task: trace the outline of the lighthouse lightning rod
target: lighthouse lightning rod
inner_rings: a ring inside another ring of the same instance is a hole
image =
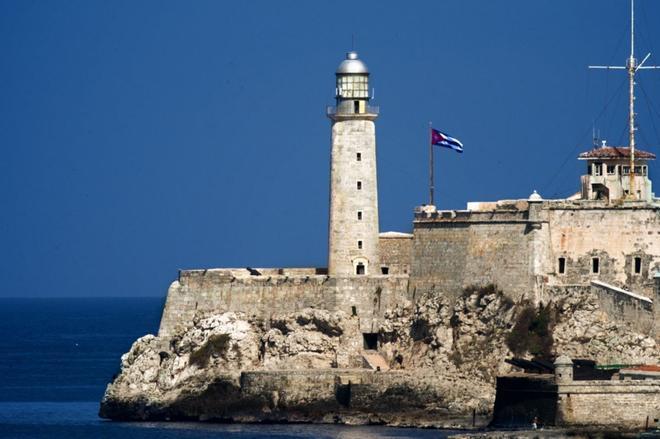
[[[634,0],[631,0],[631,16],[630,55],[626,62],[626,66],[588,66],[590,69],[627,70],[629,78],[629,137],[630,159],[630,165],[629,176],[630,180],[629,187],[629,198],[636,199],[635,182],[635,116],[634,105],[635,97],[634,93],[635,79],[635,73],[641,69],[660,69],[660,66],[644,66],[644,64],[652,54],[648,53],[641,63],[637,64],[637,61],[634,56]]]

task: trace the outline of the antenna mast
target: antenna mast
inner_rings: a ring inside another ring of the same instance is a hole
[[[630,55],[626,62],[626,66],[589,66],[590,69],[606,69],[627,70],[629,78],[629,135],[630,165],[629,176],[630,180],[629,187],[629,194],[628,198],[633,199],[637,198],[635,187],[635,133],[636,129],[635,124],[635,113],[634,108],[635,96],[634,92],[635,80],[635,73],[641,69],[660,69],[660,66],[645,66],[643,65],[652,54],[648,53],[641,63],[637,64],[637,61],[634,56],[634,0],[631,0],[631,24],[630,47]]]

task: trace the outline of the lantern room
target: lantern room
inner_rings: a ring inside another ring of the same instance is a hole
[[[369,108],[367,104],[370,98],[369,91],[369,72],[365,63],[359,59],[356,52],[352,51],[347,53],[346,59],[342,61],[336,71],[336,112],[346,114],[364,114],[369,112]]]

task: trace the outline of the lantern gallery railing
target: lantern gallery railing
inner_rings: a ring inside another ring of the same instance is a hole
[[[360,109],[364,111],[355,111],[356,109],[352,106],[347,105],[339,108],[336,106],[326,106],[326,116],[332,116],[338,114],[372,114],[379,115],[379,106],[366,106]]]

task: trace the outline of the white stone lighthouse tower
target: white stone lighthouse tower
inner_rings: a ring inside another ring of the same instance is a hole
[[[330,190],[329,249],[328,271],[331,276],[346,276],[380,274],[378,241],[379,233],[376,160],[375,121],[378,115],[378,108],[369,106],[369,72],[365,63],[360,60],[356,52],[349,52],[336,71],[336,106],[327,108],[327,115],[332,121],[331,179]]]

